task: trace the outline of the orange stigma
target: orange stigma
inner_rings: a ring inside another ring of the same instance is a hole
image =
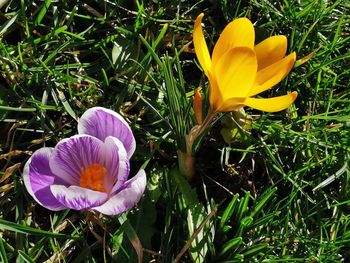
[[[104,178],[107,172],[107,169],[103,166],[102,165],[97,163],[94,163],[89,166],[85,168],[84,167],[80,169],[80,175],[81,173],[80,180],[80,186],[85,188],[89,188],[89,189],[102,192],[106,192],[106,190],[104,186]]]

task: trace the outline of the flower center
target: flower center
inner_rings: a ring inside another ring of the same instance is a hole
[[[89,166],[84,168],[83,166],[80,170],[81,177],[80,175],[80,186],[85,188],[89,188],[89,189],[102,192],[106,192],[106,190],[104,186],[104,178],[107,172],[107,169],[103,166],[102,165],[97,163],[94,163]]]

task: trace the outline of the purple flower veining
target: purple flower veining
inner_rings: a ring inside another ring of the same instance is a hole
[[[100,107],[95,107],[88,110],[83,114],[78,123],[78,135],[62,140],[54,147],[45,147],[36,151],[26,163],[23,172],[23,181],[30,195],[41,205],[48,209],[56,211],[68,208],[78,210],[95,210],[107,215],[117,215],[133,207],[140,199],[144,192],[146,185],[146,176],[144,170],[140,170],[137,175],[127,181],[130,169],[129,160],[135,150],[136,145],[134,136],[127,122],[116,112]]]

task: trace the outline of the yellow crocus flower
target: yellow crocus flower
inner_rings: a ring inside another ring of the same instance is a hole
[[[268,112],[276,112],[287,108],[293,103],[297,96],[296,91],[286,95],[272,98],[252,98],[256,95],[269,89],[283,80],[293,67],[296,59],[296,54],[294,52],[286,56],[287,46],[287,38],[281,35],[269,37],[255,46],[255,34],[254,27],[250,20],[246,18],[239,18],[234,20],[227,25],[221,34],[213,49],[212,58],[209,53],[201,25],[203,13],[197,17],[194,27],[193,38],[196,55],[201,66],[209,80],[210,86],[210,97],[209,99],[212,113],[219,112],[225,112],[237,110],[245,106]]]

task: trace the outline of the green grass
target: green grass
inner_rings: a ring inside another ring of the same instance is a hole
[[[165,1],[51,1],[9,1],[0,10],[0,118],[1,123],[0,168],[0,256],[1,262],[86,262],[137,262],[137,255],[130,241],[139,238],[143,248],[143,261],[177,262],[346,262],[350,260],[350,167],[350,127],[349,42],[350,4],[346,1],[229,1]],[[219,119],[206,136],[196,156],[196,180],[190,184],[177,172],[176,147],[183,148],[180,133],[189,128],[184,122],[191,112],[190,106],[175,115],[169,106],[176,95],[182,95],[182,104],[191,105],[193,92],[199,85],[208,85],[197,63],[191,42],[194,19],[200,12],[205,12],[206,38],[211,49],[225,25],[235,17],[246,16],[255,22],[257,42],[271,35],[284,34],[288,39],[288,50],[297,52],[298,59],[317,51],[309,61],[293,69],[291,74],[272,90],[265,92],[264,97],[271,97],[295,90],[300,94],[290,110],[271,114],[245,109],[252,118],[251,128],[228,145],[220,134],[222,124]],[[60,140],[76,133],[76,119],[87,109],[96,105],[110,108],[123,114],[130,123],[137,141],[137,150],[131,161],[133,172],[145,164],[148,181],[146,193],[136,208],[119,217],[92,216],[74,211],[51,212],[38,205],[25,190],[22,180],[23,165],[33,152],[43,146],[53,146]]]

